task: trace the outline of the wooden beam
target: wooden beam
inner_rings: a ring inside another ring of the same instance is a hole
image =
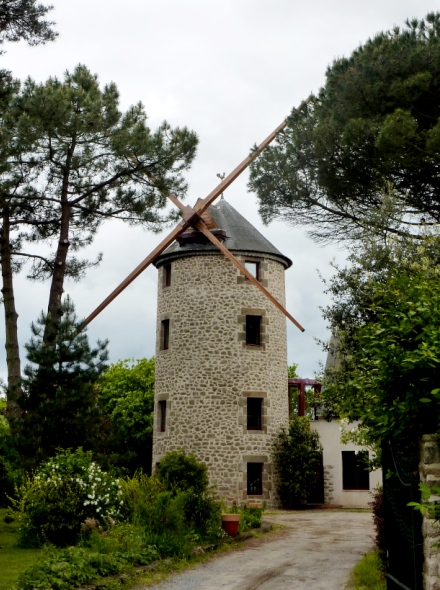
[[[261,283],[257,280],[223,244],[206,228],[202,222],[197,222],[197,229],[203,233],[245,276],[281,311],[289,320],[303,332],[306,331],[277,300],[276,298],[272,296],[270,292],[265,289]]]
[[[78,329],[78,333],[83,329],[102,311],[132,282],[186,229],[188,225],[185,221],[181,221],[176,227],[130,274],[84,321]],[[247,167],[251,162],[276,136],[286,125],[287,121],[283,121],[261,144],[230,173],[205,199],[198,202],[193,211],[198,215],[202,215],[209,206]],[[177,206],[182,209],[183,205],[172,195],[168,196],[175,204],[179,203]],[[149,176],[154,182],[154,176]]]
[[[176,227],[130,274],[127,278],[122,281],[119,285],[84,321],[81,325],[78,331],[79,333],[85,327],[102,311],[132,282],[169,246],[173,243],[176,238],[184,231],[188,224],[182,221]]]

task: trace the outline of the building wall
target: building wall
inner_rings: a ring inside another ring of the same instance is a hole
[[[343,481],[342,451],[362,451],[367,449],[351,444],[342,444],[340,440],[341,434],[339,427],[339,423],[335,421],[331,422],[321,419],[316,421],[311,422],[311,427],[319,433],[320,439],[323,446],[324,486],[324,498],[325,504],[340,505],[344,507],[359,507],[368,508],[368,503],[372,501],[371,491],[378,485],[382,484],[382,471],[379,469],[371,472],[369,477],[370,483],[370,490],[343,490]]]
[[[157,418],[153,438],[153,468],[167,451],[181,447],[207,465],[211,484],[215,484],[217,495],[227,501],[248,499],[246,483],[247,461],[263,463],[263,495],[258,497],[271,505],[277,505],[275,489],[276,476],[272,463],[272,446],[274,438],[282,427],[288,427],[286,318],[220,253],[205,254],[177,259],[172,262],[171,286],[163,287],[163,267],[159,268],[158,293],[158,316],[156,342],[156,364],[155,409],[158,415],[158,400],[167,400],[166,432],[159,432]],[[260,261],[261,281],[283,306],[285,302],[284,266],[275,260],[254,258]],[[261,431],[248,431],[246,424],[246,401],[249,396],[263,398],[263,426]],[[262,315],[262,346],[247,346],[245,342],[245,314]],[[161,321],[170,320],[170,341],[168,350],[160,350]],[[236,256],[243,262],[253,258]]]

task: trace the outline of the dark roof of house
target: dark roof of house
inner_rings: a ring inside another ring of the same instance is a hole
[[[226,201],[222,197],[215,206],[211,205],[208,209],[218,228],[226,232],[226,237],[223,243],[230,251],[252,256],[262,256],[280,261],[287,269],[292,265],[292,261],[284,255],[263,236],[260,232]],[[180,244],[176,241],[154,261],[156,268],[174,259],[189,256],[195,256],[205,254],[209,252],[219,252],[216,246],[211,243],[196,243],[192,242]]]

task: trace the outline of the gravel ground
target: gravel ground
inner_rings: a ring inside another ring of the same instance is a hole
[[[367,512],[335,511],[331,510],[309,510],[300,512],[280,513],[267,515],[266,521],[282,524],[288,528],[276,534],[268,535],[264,538],[248,540],[240,550],[218,556],[207,562],[182,572],[174,574],[166,580],[154,586],[158,590],[337,590],[342,590],[349,579],[350,571],[363,555],[373,548],[373,527],[371,514]]]

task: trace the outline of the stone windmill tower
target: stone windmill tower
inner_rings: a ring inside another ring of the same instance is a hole
[[[156,397],[153,462],[157,462],[166,451],[180,447],[194,454],[208,466],[211,483],[216,484],[218,494],[228,499],[264,499],[271,505],[277,505],[271,452],[274,437],[288,421],[286,333],[284,314],[302,331],[305,331],[284,307],[284,272],[292,263],[223,199],[214,207],[214,202],[286,125],[285,120],[204,199],[198,201],[194,207],[184,206],[173,194],[167,196],[182,212],[182,221],[84,321],[81,328],[86,326],[153,262],[159,270],[159,287],[156,372]]]
[[[155,418],[153,441],[153,466],[168,451],[180,448],[197,456],[208,468],[210,482],[215,485],[218,494],[228,500],[263,499],[273,506],[276,502],[272,456],[273,441],[280,429],[288,427],[286,319],[266,297],[199,231],[193,230],[182,233],[177,241],[153,262],[159,271],[156,359]],[[284,273],[292,262],[280,252],[225,200],[221,199],[216,206],[211,206],[202,218],[208,228],[283,306],[285,298]]]

